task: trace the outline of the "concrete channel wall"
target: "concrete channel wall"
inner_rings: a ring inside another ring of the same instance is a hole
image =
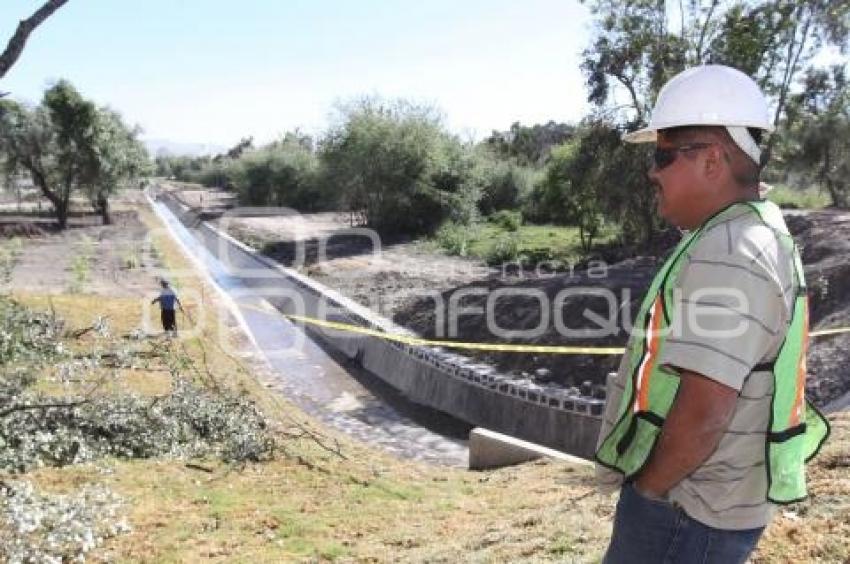
[[[576,395],[560,387],[545,387],[499,374],[490,366],[475,363],[464,357],[439,348],[409,345],[375,337],[307,325],[308,333],[360,365],[401,392],[413,401],[450,414],[467,422],[582,457],[592,458],[606,400]],[[414,336],[411,332],[291,269],[285,268],[205,222],[206,215],[195,213],[167,192],[159,198],[213,255],[246,286],[258,289],[267,300],[284,314],[296,314],[361,326],[390,333]]]

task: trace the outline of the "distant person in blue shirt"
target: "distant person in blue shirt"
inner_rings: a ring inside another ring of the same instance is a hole
[[[175,305],[185,312],[180,301],[170,286],[168,280],[162,280],[160,295],[151,302],[151,304],[159,302],[161,310],[161,320],[164,331],[171,332],[176,332],[176,326]]]

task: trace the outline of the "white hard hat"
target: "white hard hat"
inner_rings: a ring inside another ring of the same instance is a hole
[[[725,126],[738,146],[758,164],[760,160],[760,149],[746,129],[755,128],[770,132],[774,130],[767,101],[755,81],[739,70],[724,65],[705,65],[688,69],[680,73],[667,82],[660,91],[648,127],[623,135],[625,141],[635,143],[656,142],[658,130],[682,126]]]

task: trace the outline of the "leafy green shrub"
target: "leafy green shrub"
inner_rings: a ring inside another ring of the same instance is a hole
[[[227,173],[242,205],[261,206],[285,206],[304,211],[316,210],[327,204],[322,196],[319,184],[319,164],[317,156],[307,147],[296,140],[289,139],[270,144],[256,151],[247,152],[234,162]]]
[[[22,251],[22,244],[20,239],[16,238],[12,238],[0,246],[0,285],[4,285],[10,282],[13,269]]]
[[[490,214],[496,211],[506,209],[517,209],[532,191],[537,173],[533,167],[521,166],[510,160],[501,160],[491,155],[480,161],[480,167],[487,167],[479,173],[482,188],[482,197],[479,204],[481,211],[485,214]],[[481,155],[480,149],[476,154]]]
[[[473,227],[459,224],[451,221],[447,221],[440,227],[435,236],[437,243],[449,254],[464,257],[468,255],[470,243],[473,239],[476,230]]]
[[[494,224],[502,228],[507,231],[514,232],[518,230],[522,225],[523,219],[521,211],[501,210],[490,216],[489,220]]]
[[[432,234],[445,219],[466,223],[474,222],[481,186],[471,180],[472,164],[467,150],[457,139],[444,131],[439,114],[431,107],[419,106],[403,100],[393,101],[366,98],[341,107],[338,123],[320,143],[324,185],[333,186],[344,209],[363,213],[369,226],[384,234]]]
[[[484,258],[488,265],[500,265],[504,263],[517,260],[519,251],[519,243],[515,235],[504,235],[495,240],[492,246],[487,249]]]
[[[71,264],[72,278],[68,288],[71,293],[80,293],[84,287],[85,283],[89,281],[90,275],[90,268],[89,259],[82,255],[77,255],[72,260]]]
[[[534,248],[525,248],[519,253],[519,257],[522,262],[527,265],[536,265],[542,262],[552,261],[556,258],[552,248],[550,247],[538,247]]]

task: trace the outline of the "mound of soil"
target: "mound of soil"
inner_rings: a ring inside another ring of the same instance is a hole
[[[791,213],[787,218],[790,228],[800,246],[808,284],[811,312],[811,326],[813,330],[846,327],[850,327],[850,213],[836,210]],[[818,405],[824,405],[850,393],[850,332],[828,336],[814,337],[810,344],[808,359],[809,377],[807,391]]]
[[[46,232],[41,226],[30,222],[11,222],[7,223],[0,223],[0,238],[11,238],[18,237],[30,239],[44,236]]]

